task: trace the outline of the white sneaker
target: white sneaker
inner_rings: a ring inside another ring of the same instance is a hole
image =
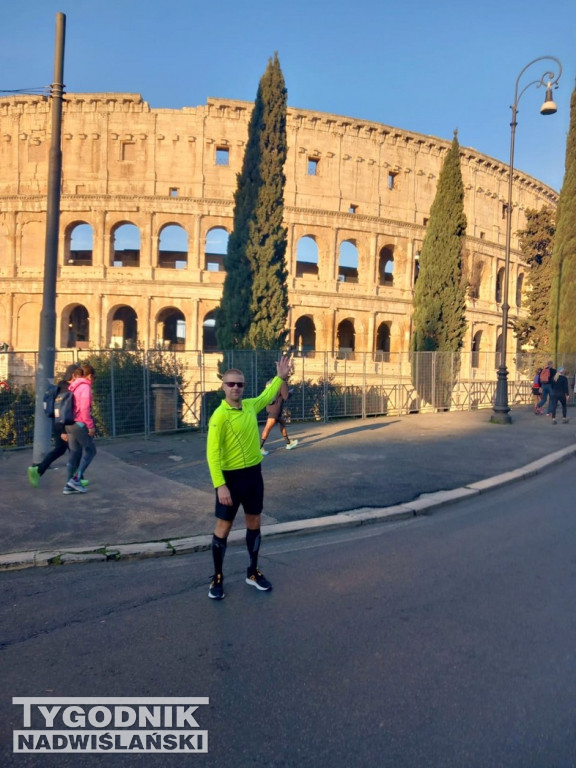
[[[286,450],[290,450],[296,447],[298,447],[297,446],[299,442],[296,438],[295,440],[291,440],[286,446]]]
[[[261,448],[261,453],[264,457],[265,456],[269,455],[269,451],[268,451],[263,448]]]

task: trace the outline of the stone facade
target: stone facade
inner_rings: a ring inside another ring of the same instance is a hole
[[[135,346],[214,351],[215,341],[212,313],[220,299],[224,277],[221,259],[232,224],[234,191],[245,148],[251,103],[213,98],[198,108],[153,109],[136,94],[66,94],[62,130],[63,164],[57,294],[57,348]],[[348,117],[288,108],[285,221],[287,227],[291,342],[304,353],[320,349],[352,356],[356,353],[374,354],[376,360],[409,350],[413,288],[426,222],[449,141]],[[33,96],[0,98],[0,340],[15,350],[37,349],[42,298],[47,176],[51,125],[49,100]],[[508,168],[506,164],[463,146],[461,160],[468,225],[465,264],[470,285],[466,350],[490,352],[497,349],[501,325],[501,295],[504,259]],[[524,227],[524,209],[557,204],[556,191],[516,170],[514,183],[512,233]],[[509,297],[511,321],[518,315],[525,268],[513,233]]]

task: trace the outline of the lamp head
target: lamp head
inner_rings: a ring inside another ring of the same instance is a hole
[[[552,89],[549,83],[546,92],[545,100],[540,109],[540,113],[543,115],[549,115],[557,113],[557,106],[553,99],[552,94]]]

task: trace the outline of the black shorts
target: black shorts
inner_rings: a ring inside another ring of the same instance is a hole
[[[234,470],[227,470],[223,472],[225,480],[233,501],[232,506],[227,506],[220,503],[218,499],[218,494],[216,489],[216,501],[215,514],[217,518],[230,522],[234,520],[240,505],[242,505],[245,514],[258,515],[262,513],[263,507],[264,486],[260,463],[251,467]]]

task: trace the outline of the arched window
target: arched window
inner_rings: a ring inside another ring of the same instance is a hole
[[[517,278],[516,291],[516,305],[519,309],[522,304],[524,274],[520,273]]]
[[[72,225],[65,233],[65,264],[72,266],[91,266],[93,262],[93,229],[89,224],[83,223],[77,223]]]
[[[499,332],[497,338],[495,352],[495,368],[497,369],[500,367],[502,347],[502,334],[503,333]]]
[[[159,239],[158,250],[158,265],[161,268],[176,269],[186,269],[188,262],[188,237],[186,232],[182,226],[174,224],[169,224],[162,228]]]
[[[314,322],[312,317],[308,316],[301,316],[296,322],[295,327],[294,338],[296,350],[295,355],[302,357],[313,357],[315,352],[316,344],[316,331]]]
[[[474,299],[480,298],[481,284],[484,267],[484,261],[477,259],[475,259],[472,267],[470,279],[469,292],[470,297]]]
[[[303,277],[317,279],[318,275],[318,246],[313,236],[302,236],[298,242],[297,251],[296,277],[302,278]]]
[[[156,346],[160,349],[169,349],[173,351],[183,351],[186,346],[186,323],[184,314],[179,309],[172,307],[168,307],[159,312],[156,322]]]
[[[82,305],[75,305],[64,311],[62,315],[62,330],[61,332],[62,346],[69,348],[87,348],[90,340],[89,319],[89,315],[87,309]]]
[[[389,362],[390,358],[391,325],[389,322],[384,322],[379,325],[377,332],[376,338],[375,361]]]
[[[504,269],[502,266],[498,271],[496,281],[495,301],[498,303],[503,303],[503,293],[504,273]]]
[[[218,351],[218,347],[216,335],[216,326],[215,313],[212,311],[206,314],[203,324],[203,339],[202,348],[203,352],[212,353]]]
[[[207,231],[205,245],[205,269],[209,271],[224,271],[224,257],[227,253],[229,234],[225,228],[221,227],[215,227]]]
[[[394,246],[388,245],[381,249],[379,257],[379,268],[378,272],[379,276],[379,285],[385,285],[392,286],[394,281]]]
[[[478,330],[474,335],[472,340],[471,357],[471,366],[474,368],[479,368],[481,346],[482,334],[482,330]]]
[[[136,313],[131,307],[124,305],[112,310],[110,314],[110,322],[109,347],[129,350],[133,350],[137,348],[138,338],[138,322]]]
[[[340,359],[354,359],[355,337],[354,322],[350,319],[345,319],[339,323],[337,331],[338,348],[337,357]]]
[[[353,241],[343,241],[340,245],[339,251],[338,278],[339,282],[358,283],[358,269],[359,259],[358,252],[356,245]]]
[[[130,223],[124,223],[117,226],[112,233],[112,266],[117,267],[139,267],[140,263],[140,233],[138,227]]]
[[[29,221],[22,224],[20,248],[21,246],[20,259],[20,265],[28,267],[41,267],[44,262],[45,234],[45,223],[37,221]]]

